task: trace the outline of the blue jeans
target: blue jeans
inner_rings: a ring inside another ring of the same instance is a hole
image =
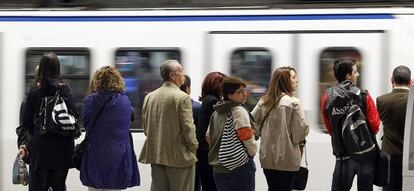
[[[248,162],[242,166],[239,167],[233,170],[232,172],[228,173],[219,173],[215,171],[213,175],[215,180],[216,186],[218,191],[254,191],[255,189],[255,175],[256,167],[252,157],[250,157]]]
[[[373,152],[372,156],[367,157],[367,159],[361,162],[356,161],[352,158],[345,160],[336,160],[335,168],[333,173],[332,186],[331,191],[348,191],[351,189],[354,177],[357,176],[357,185],[358,191],[373,191],[373,183],[375,172],[375,152]],[[340,168],[342,164],[342,169]]]

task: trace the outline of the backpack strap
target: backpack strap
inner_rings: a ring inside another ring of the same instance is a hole
[[[331,105],[334,98],[333,93],[334,95],[333,90],[334,92],[333,88],[334,89],[331,85],[331,87],[329,87],[326,91],[328,97],[326,102],[324,110],[326,111],[327,109],[330,105],[330,103]]]
[[[366,107],[367,105],[367,99],[368,91],[366,90],[361,89],[360,96],[361,101],[361,105],[360,106],[367,120],[368,120],[367,115]],[[377,141],[376,136],[372,131],[372,130],[368,123],[367,124],[368,128],[373,140],[377,151],[381,150],[380,149],[380,148]],[[379,152],[377,152],[377,155],[379,155]]]
[[[366,109],[367,103],[367,97],[368,93],[367,90],[361,89],[359,97],[360,101],[359,103],[360,107],[362,110],[365,116],[366,117],[367,117],[367,113]]]

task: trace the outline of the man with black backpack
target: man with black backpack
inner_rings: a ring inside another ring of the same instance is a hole
[[[333,153],[336,157],[336,163],[333,175],[331,191],[345,191],[351,189],[353,181],[355,175],[357,175],[357,183],[358,191],[372,191],[375,171],[375,161],[376,157],[375,152],[374,135],[378,132],[380,122],[379,115],[373,100],[368,92],[360,89],[355,85],[359,74],[354,60],[350,58],[342,58],[335,61],[333,68],[334,75],[339,83],[327,89],[321,100],[321,107],[326,128],[330,134],[332,143]]]

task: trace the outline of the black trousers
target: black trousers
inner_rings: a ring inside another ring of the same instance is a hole
[[[373,154],[369,156],[363,161],[358,161],[351,158],[346,160],[336,160],[335,168],[333,174],[331,191],[349,191],[352,186],[354,177],[357,176],[357,187],[358,191],[373,191],[373,184],[375,173],[375,163],[376,157],[374,151]]]
[[[200,149],[198,150],[197,151],[197,158],[198,160],[196,164],[196,174],[198,174],[198,177],[201,183],[202,191],[217,191],[216,185],[215,182],[213,175],[213,170],[211,165],[209,165],[208,160],[208,154],[209,150],[204,150]]]
[[[264,174],[266,178],[268,186],[268,191],[292,191],[293,184],[295,176],[297,173],[297,171],[283,171],[267,169],[263,169]]]
[[[402,191],[402,162],[401,158],[397,159],[391,156],[390,175],[390,182],[388,186],[384,187],[383,186],[383,191]]]
[[[35,170],[30,168],[29,175],[29,191],[48,191],[49,187],[53,188],[53,191],[65,191],[65,183],[68,172],[68,169],[62,170]]]

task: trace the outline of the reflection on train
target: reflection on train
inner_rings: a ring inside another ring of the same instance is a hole
[[[390,78],[392,69],[399,65],[406,65],[414,72],[414,9],[386,8],[388,9],[308,9],[276,10],[272,9],[232,10],[208,10],[134,11],[16,11],[0,11],[0,146],[0,190],[26,190],[25,187],[12,185],[9,170],[16,152],[16,140],[15,129],[18,125],[19,107],[27,89],[34,79],[34,69],[44,51],[55,51],[61,62],[61,76],[71,87],[78,111],[82,112],[83,97],[87,94],[88,85],[92,75],[96,69],[104,65],[114,65],[122,74],[126,83],[126,92],[134,108],[135,119],[132,128],[136,152],[140,152],[144,139],[141,126],[141,110],[144,97],[162,84],[159,72],[159,66],[165,59],[176,59],[182,63],[185,71],[192,79],[192,99],[197,100],[201,93],[201,86],[204,76],[211,71],[219,71],[229,75],[239,77],[247,81],[248,99],[246,107],[251,110],[266,90],[273,70],[278,67],[288,65],[296,68],[299,81],[297,96],[302,101],[306,116],[311,128],[307,143],[309,170],[308,190],[329,190],[335,159],[332,154],[330,138],[326,133],[322,124],[319,107],[320,97],[326,88],[336,82],[332,72],[332,61],[340,57],[351,57],[355,59],[361,75],[358,82],[359,86],[368,90],[374,99],[391,90]],[[79,171],[70,170],[67,182],[68,190],[86,190],[79,182]],[[139,164],[142,180],[141,190],[149,190],[151,179],[149,166]],[[259,165],[256,174],[256,190],[265,190],[267,184]],[[406,146],[413,147],[413,141]]]

